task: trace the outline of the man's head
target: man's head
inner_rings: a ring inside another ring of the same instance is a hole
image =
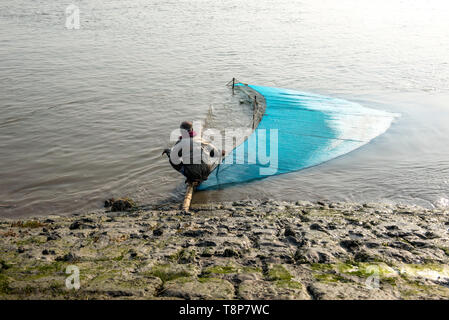
[[[185,121],[181,123],[180,128],[180,129],[187,130],[185,131],[189,132],[193,131],[193,126],[192,122],[188,121]]]

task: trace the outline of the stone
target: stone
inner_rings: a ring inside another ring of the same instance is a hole
[[[238,294],[241,299],[248,300],[301,300],[310,299],[308,295],[305,291],[303,285],[296,281],[289,280],[287,281],[272,281],[250,280],[245,280],[238,286]]]
[[[178,262],[181,264],[185,264],[192,263],[195,261],[196,251],[194,250],[187,250],[183,249],[178,255]]]
[[[165,283],[162,290],[162,296],[169,297],[174,297],[192,300],[208,300],[227,299],[225,300],[233,299],[234,295],[234,287],[230,282],[222,279],[210,278],[203,278],[199,281],[191,278],[179,278]]]
[[[441,238],[441,235],[440,235],[436,233],[431,231],[427,231],[424,235],[426,239],[434,239]]]
[[[206,235],[204,234],[209,234],[212,232],[208,231],[199,229],[195,230],[188,230],[183,233],[184,236],[189,237],[200,237]]]
[[[308,286],[307,290],[314,300],[386,300],[397,299],[396,293],[391,290],[374,290],[367,288],[364,284],[333,282],[317,282]]]
[[[153,230],[153,235],[158,237],[162,235],[163,233],[163,232],[162,228],[158,228]]]
[[[86,294],[95,296],[102,295],[114,298],[130,297],[137,298],[152,298],[156,296],[160,287],[162,286],[162,282],[158,277],[138,276],[138,275],[130,279],[125,279],[111,275],[105,278],[99,279],[94,279],[86,283],[87,287],[81,287],[81,291]]]
[[[223,253],[222,256],[225,257],[239,257],[240,255],[240,253],[239,252],[235,250],[230,248],[226,248]]]
[[[213,241],[207,240],[201,240],[203,241],[199,241],[196,245],[198,247],[213,247],[217,246],[217,243]]]
[[[114,198],[110,198],[112,199],[105,200],[104,207],[107,208],[111,207],[112,205],[115,201],[115,199]]]
[[[315,224],[311,224],[310,227],[311,230],[315,230],[323,232],[327,232],[326,231],[320,224],[314,223]]]
[[[376,248],[380,247],[380,244],[375,242],[366,242],[365,245],[367,248]]]
[[[289,227],[286,227],[284,231],[284,236],[287,237],[292,236],[290,237],[295,237],[296,235],[294,231]]]
[[[78,257],[71,253],[68,253],[63,256],[58,257],[55,259],[56,261],[73,262],[78,260]]]
[[[54,222],[44,226],[38,218],[35,223],[0,218],[0,251],[5,253],[0,260],[0,267],[12,292],[0,295],[3,299],[210,299],[378,299],[449,299],[449,290],[446,279],[424,279],[429,276],[415,271],[423,267],[446,273],[449,262],[449,246],[447,242],[447,211],[405,208],[414,214],[404,214],[394,206],[377,205],[371,209],[356,204],[340,203],[329,212],[314,204],[297,206],[293,203],[269,201],[264,205],[256,201],[250,205],[242,203],[237,210],[238,215],[232,216],[218,204],[198,206],[198,214],[190,216],[179,215],[179,205],[149,206],[132,214],[124,212],[116,213],[99,211],[95,213],[65,216],[51,216]],[[82,277],[80,290],[76,291],[65,290],[65,268],[69,265],[79,266]],[[382,274],[377,292],[369,292],[365,285],[369,266],[379,266]],[[307,212],[308,222],[304,222],[302,210]],[[403,269],[411,271],[402,276],[397,273]],[[0,286],[6,282],[0,279]]]
[[[304,264],[309,263],[307,264],[320,263],[331,263],[335,262],[335,258],[330,254],[325,252],[310,248],[306,248],[302,249],[298,249],[295,253],[294,257],[295,261],[299,264]]]
[[[111,211],[114,212],[118,212],[129,211],[136,207],[136,206],[133,200],[126,198],[122,198],[124,199],[119,199],[113,202],[111,206]]]
[[[367,251],[363,250],[359,251],[354,254],[354,261],[359,262],[374,262],[379,260],[379,257],[372,255]]]
[[[358,240],[354,240],[350,239],[351,240],[344,240],[340,241],[340,245],[345,249],[350,252],[354,252],[359,249],[361,245],[359,241]]]
[[[241,283],[248,280],[261,280],[262,276],[261,273],[253,272],[251,273],[239,273],[235,274],[233,278],[234,282],[239,283]]]
[[[95,229],[96,227],[97,226],[90,224],[94,222],[94,221],[90,219],[85,218],[73,222],[69,227],[70,230],[85,229]]]
[[[394,241],[389,244],[390,247],[397,248],[409,251],[413,250],[414,248],[413,246],[405,242],[399,241]]]
[[[57,240],[61,238],[58,234],[54,233],[50,234],[47,237],[47,241],[53,241]]]

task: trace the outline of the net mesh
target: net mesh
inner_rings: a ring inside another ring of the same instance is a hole
[[[237,82],[234,89],[243,92],[247,99],[253,102],[254,114],[253,121],[255,129],[250,136],[227,155],[206,181],[199,186],[197,190],[204,190],[232,184],[245,182],[270,176],[299,170],[325,162],[354,150],[367,143],[388,129],[396,115],[384,111],[368,108],[356,103],[341,99],[287,89],[252,85]]]

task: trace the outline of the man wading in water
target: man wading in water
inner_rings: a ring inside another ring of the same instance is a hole
[[[186,177],[186,183],[195,185],[195,186],[206,180],[211,172],[218,165],[220,158],[225,155],[225,151],[219,152],[217,148],[197,135],[193,128],[192,122],[188,121],[185,121],[180,124],[181,135],[175,145],[170,149],[165,149],[162,154],[166,154],[172,167]]]

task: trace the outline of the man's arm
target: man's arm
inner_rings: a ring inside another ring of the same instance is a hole
[[[166,154],[168,156],[169,160],[169,162],[174,169],[178,171],[182,171],[181,170],[183,166],[182,159],[180,159],[180,163],[178,164],[174,164],[171,160],[171,156],[170,158],[171,152],[173,150],[169,149],[165,149],[162,154],[162,155]],[[178,152],[178,156],[181,157],[181,154],[180,156]],[[181,151],[182,150],[178,151],[181,152]]]

